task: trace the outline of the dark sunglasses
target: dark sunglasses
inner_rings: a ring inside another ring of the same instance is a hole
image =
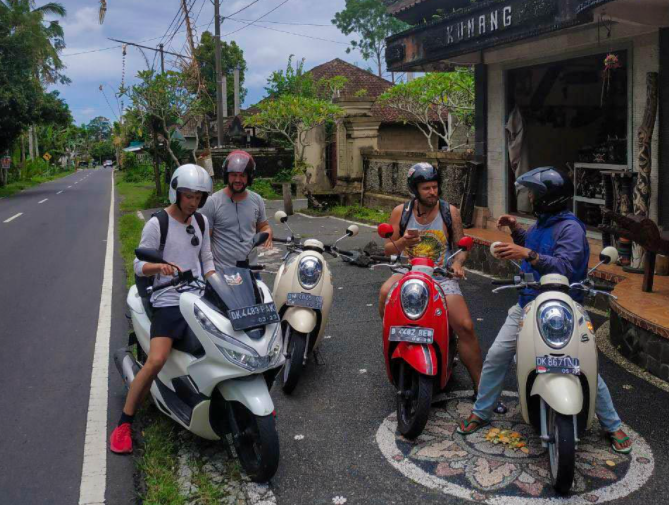
[[[191,225],[187,225],[186,230],[187,234],[192,235],[191,244],[196,247],[200,244],[199,238],[195,235],[195,228]]]

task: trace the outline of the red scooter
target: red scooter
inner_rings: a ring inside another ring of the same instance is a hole
[[[405,274],[391,290],[387,298],[383,322],[383,337],[384,353],[388,377],[397,389],[397,411],[398,429],[405,438],[414,439],[422,433],[427,422],[434,390],[441,391],[445,389],[452,375],[453,363],[457,350],[457,338],[449,326],[448,311],[445,295],[434,276],[448,277],[452,275],[449,271],[435,266],[433,260],[426,258],[415,258],[410,260],[410,264],[401,264],[398,256],[393,263],[377,265],[371,268],[389,266],[393,272]],[[471,249],[473,241],[469,236],[458,241],[458,251],[448,258],[446,263],[458,254]],[[393,226],[383,223],[377,228],[381,238],[388,239],[393,235]]]

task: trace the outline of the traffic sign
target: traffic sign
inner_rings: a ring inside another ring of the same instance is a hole
[[[52,157],[49,153],[45,153],[43,156],[43,157],[48,163]]]
[[[11,157],[9,156],[3,156],[1,159],[1,168],[6,170],[10,169],[11,165]]]

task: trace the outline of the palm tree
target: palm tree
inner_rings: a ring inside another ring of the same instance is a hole
[[[63,29],[57,20],[46,21],[45,16],[55,16],[62,17],[66,16],[66,10],[62,4],[54,2],[50,2],[36,8],[34,0],[0,0],[0,12],[8,30],[15,37],[16,45],[27,48],[27,53],[20,56],[33,67],[33,73],[43,84],[49,84],[57,82],[66,83],[70,80],[60,72],[65,68],[59,54],[65,46]]]

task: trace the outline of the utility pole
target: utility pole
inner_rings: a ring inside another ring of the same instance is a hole
[[[227,105],[227,96],[223,96],[222,89],[222,78],[223,80],[221,61],[221,41],[220,37],[221,31],[220,0],[214,0],[215,10],[215,65],[217,88],[217,108],[217,132],[218,146],[222,146],[224,124],[223,111],[224,111],[223,102],[225,100]]]
[[[164,60],[164,46],[161,42],[159,45],[160,56],[161,66],[161,73],[163,74],[165,73]]]

